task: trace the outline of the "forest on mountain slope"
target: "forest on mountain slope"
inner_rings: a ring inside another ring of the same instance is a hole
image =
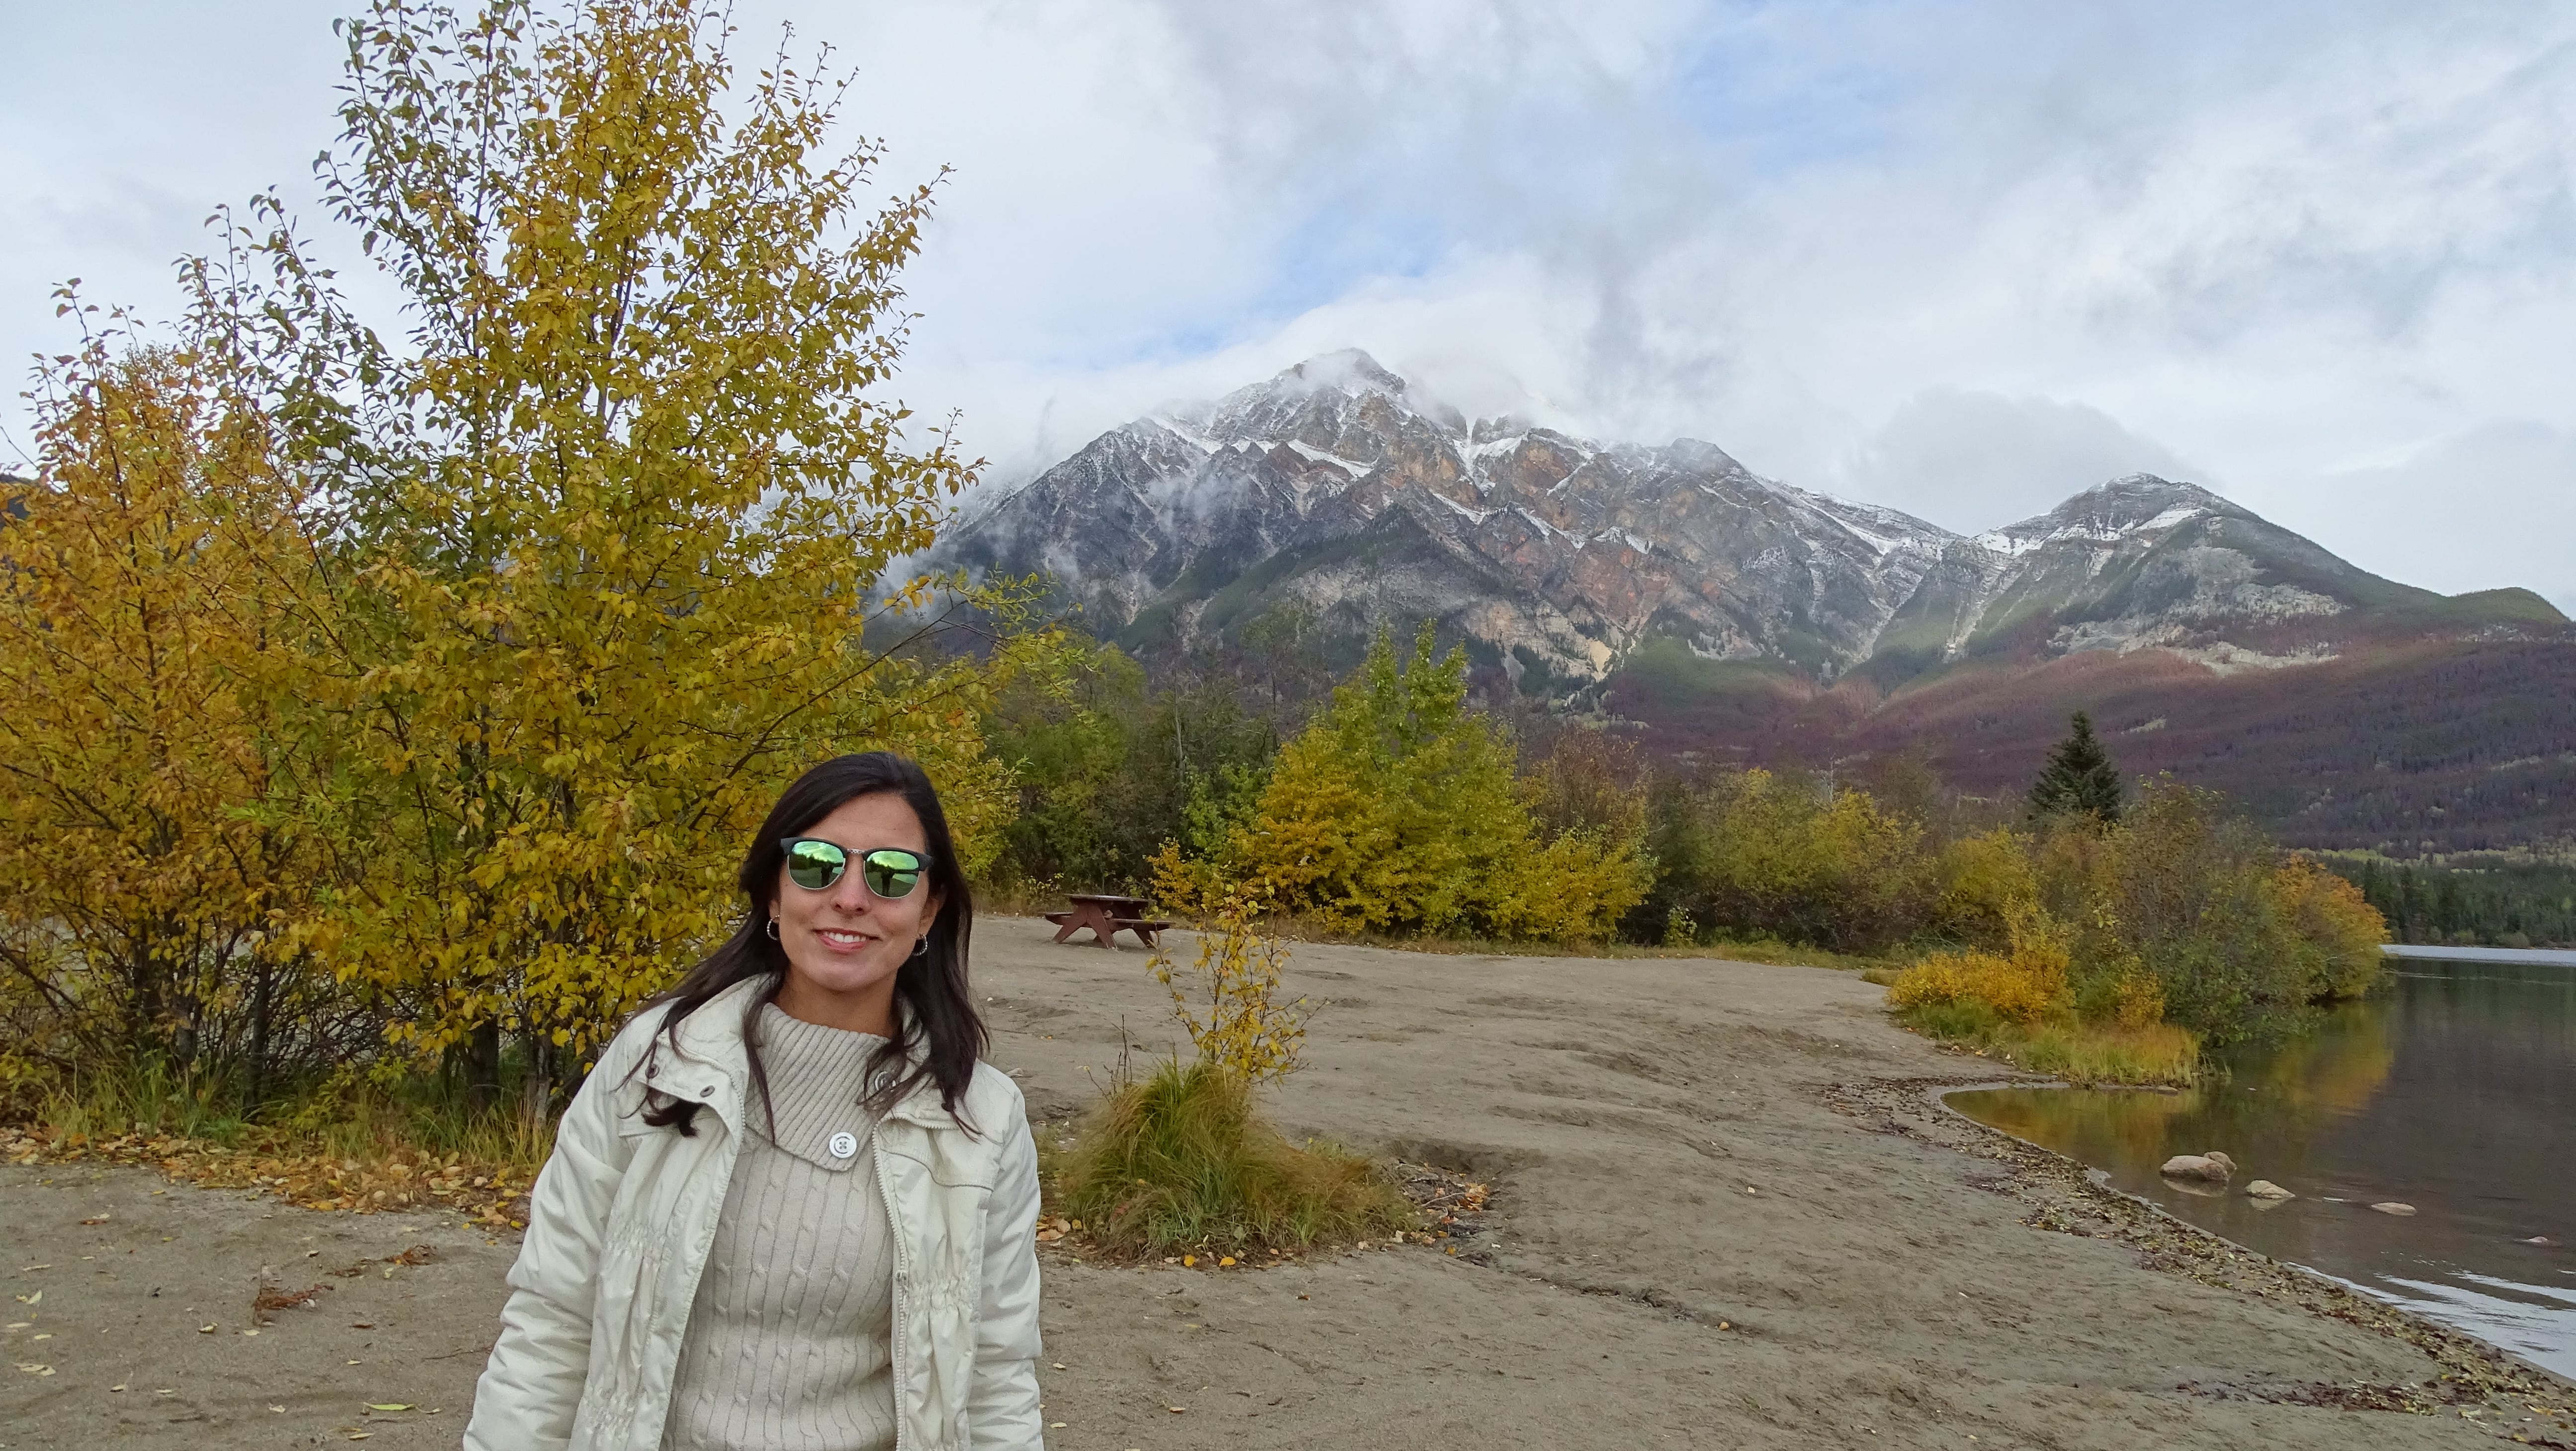
[[[2085,651],[2048,662],[1972,661],[1891,694],[1861,679],[1823,687],[1774,666],[1699,661],[1673,645],[1643,650],[1605,691],[1605,708],[1660,756],[1819,766],[1916,752],[1958,791],[1994,798],[2016,791],[2072,709],[2089,710],[2127,768],[2216,788],[2288,844],[2319,850],[2359,849],[2407,860],[2455,853],[2576,848],[2576,640],[2554,632],[2539,637],[2415,642],[2364,649],[2314,664],[2221,673],[2163,650]]]

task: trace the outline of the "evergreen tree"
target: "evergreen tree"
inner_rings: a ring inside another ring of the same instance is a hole
[[[2087,712],[2073,712],[2070,735],[2058,743],[2028,796],[2031,812],[2040,817],[2087,814],[2106,824],[2118,820],[2122,810],[2123,786],[2119,772],[2095,736]]]

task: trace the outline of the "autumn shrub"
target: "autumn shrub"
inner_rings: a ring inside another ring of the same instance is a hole
[[[1199,935],[1196,961],[1191,969],[1178,970],[1168,953],[1158,948],[1148,968],[1171,995],[1175,1016],[1190,1038],[1197,1058],[1250,1083],[1287,1077],[1298,1066],[1308,1009],[1305,998],[1282,1002],[1281,977],[1289,952],[1283,943],[1258,931],[1259,900],[1239,890],[1227,897]]]
[[[2008,947],[2003,953],[1978,949],[1932,953],[1905,970],[1890,988],[1890,1003],[1901,1009],[1976,1000],[2007,1021],[2026,1025],[2073,1014],[2074,1002],[2069,980],[2070,957],[2065,932],[2031,912],[2022,912],[2008,925]]]
[[[1250,822],[1229,829],[1221,848],[1194,857],[1169,847],[1158,863],[1158,896],[1203,895],[1210,880],[1240,881],[1255,887],[1280,910],[1309,915],[1329,930],[1571,941],[1599,940],[1646,894],[1652,871],[1635,831],[1589,823],[1550,832],[1532,809],[1547,793],[1517,779],[1511,744],[1493,721],[1467,708],[1464,654],[1437,655],[1433,626],[1426,620],[1407,663],[1382,629],[1361,666],[1274,762]]]
[[[1953,840],[1941,850],[1933,867],[1936,885],[1929,925],[1935,934],[1973,946],[1992,949],[2009,945],[2012,921],[2038,907],[2039,885],[2031,854],[2031,838],[2000,826],[1986,833]]]
[[[2380,947],[2390,938],[2386,918],[2368,902],[2359,886],[2303,857],[2293,857],[2274,870],[2269,883],[2275,904],[2291,925],[2303,976],[2311,998],[2345,998],[2362,996],[2386,980],[2386,958]]]
[[[203,358],[172,348],[128,350],[110,329],[46,368],[36,398],[40,478],[16,492],[0,532],[0,1027],[22,1075],[136,1071],[224,1084],[238,1101],[370,1043],[376,1027],[316,957],[304,930],[332,881],[333,855],[315,833],[280,810],[281,784],[330,755],[330,744],[300,730],[278,696],[298,657],[292,628],[280,624],[274,566],[311,545],[251,411],[226,399]]]
[[[1921,823],[1883,809],[1865,791],[1825,788],[1806,780],[1757,769],[1723,772],[1698,782],[1669,784],[1654,803],[1648,846],[1661,874],[1648,912],[1656,923],[1668,922],[1676,908],[1712,929],[1742,935],[1762,934],[1847,952],[1879,951],[1920,933],[1936,882]]]
[[[1293,1250],[1395,1230],[1411,1223],[1412,1211],[1401,1195],[1367,1159],[1321,1143],[1291,1144],[1255,1114],[1250,1083],[1220,1064],[1202,1059],[1166,1062],[1144,1078],[1117,1085],[1082,1121],[1058,1173],[1059,1211],[1080,1220],[1092,1242],[1114,1253],[1141,1254],[1205,1250],[1227,1254]]]
[[[1936,1036],[1975,1043],[2039,1070],[2120,1081],[2189,1063],[2198,1046],[2280,1035],[2302,1027],[2315,1003],[2366,992],[2383,979],[2384,922],[2355,887],[2301,858],[2286,857],[2209,794],[2163,780],[2147,783],[2117,822],[2075,813],[2045,823],[2034,837],[1999,832],[1954,843],[1943,857],[1936,917],[1958,937],[1991,943],[1999,919],[2010,950],[1981,947],[1930,954],[1893,981],[1890,1002],[1911,1025]]]
[[[2189,1084],[2198,1078],[2201,1039],[2186,1028],[2158,1022],[2129,1023],[2089,1020],[2077,1013],[2062,1012],[2031,1018],[2010,1017],[1975,992],[1926,990],[1951,986],[1936,977],[1921,978],[1898,1010],[1899,1021],[1928,1037],[1972,1050],[2027,1070],[2051,1074],[2078,1083]]]
[[[2339,878],[2282,853],[2250,825],[2228,814],[2221,797],[2165,779],[2146,783],[2116,826],[2070,821],[2038,840],[2032,855],[2043,909],[2072,928],[2077,996],[2099,1017],[2122,1002],[2144,1003],[2149,980],[2162,1017],[2219,1044],[2294,1031],[2314,1003],[2365,992],[2381,980],[2378,945],[2387,935],[2378,914]]]

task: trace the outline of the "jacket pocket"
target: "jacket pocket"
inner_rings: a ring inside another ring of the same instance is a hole
[[[944,1189],[979,1189],[989,1193],[998,1181],[999,1155],[996,1147],[954,1132],[932,1132],[904,1136],[904,1141],[887,1144],[888,1154],[920,1164],[934,1184]]]

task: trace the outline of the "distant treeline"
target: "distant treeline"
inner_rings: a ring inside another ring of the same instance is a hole
[[[2392,940],[2404,943],[2512,947],[2576,947],[2576,866],[2511,859],[2413,864],[2366,858],[2330,858],[2326,864],[2355,884],[2387,920]]]
[[[1299,651],[1299,621],[1277,620],[1266,652],[1160,662],[1160,685],[1124,653],[1102,646],[1070,680],[1027,679],[997,696],[982,733],[1013,771],[1020,799],[987,880],[1027,895],[1126,887],[1193,915],[1236,893],[1331,932],[1714,947],[1770,941],[1899,961],[1932,957],[1947,965],[1916,984],[1925,1002],[1979,1001],[2018,1023],[2173,1025],[2213,1044],[2295,1027],[2313,1002],[2366,990],[2377,978],[2384,925],[2351,884],[2286,852],[2212,794],[2162,777],[2127,788],[2080,715],[2045,776],[2071,788],[2007,802],[1962,797],[1911,757],[1880,758],[1833,771],[1774,771],[1658,757],[1626,733],[1511,712],[1512,695],[1472,690],[1462,653],[1440,654],[1427,623],[1407,653],[1384,635],[1340,685]]]

